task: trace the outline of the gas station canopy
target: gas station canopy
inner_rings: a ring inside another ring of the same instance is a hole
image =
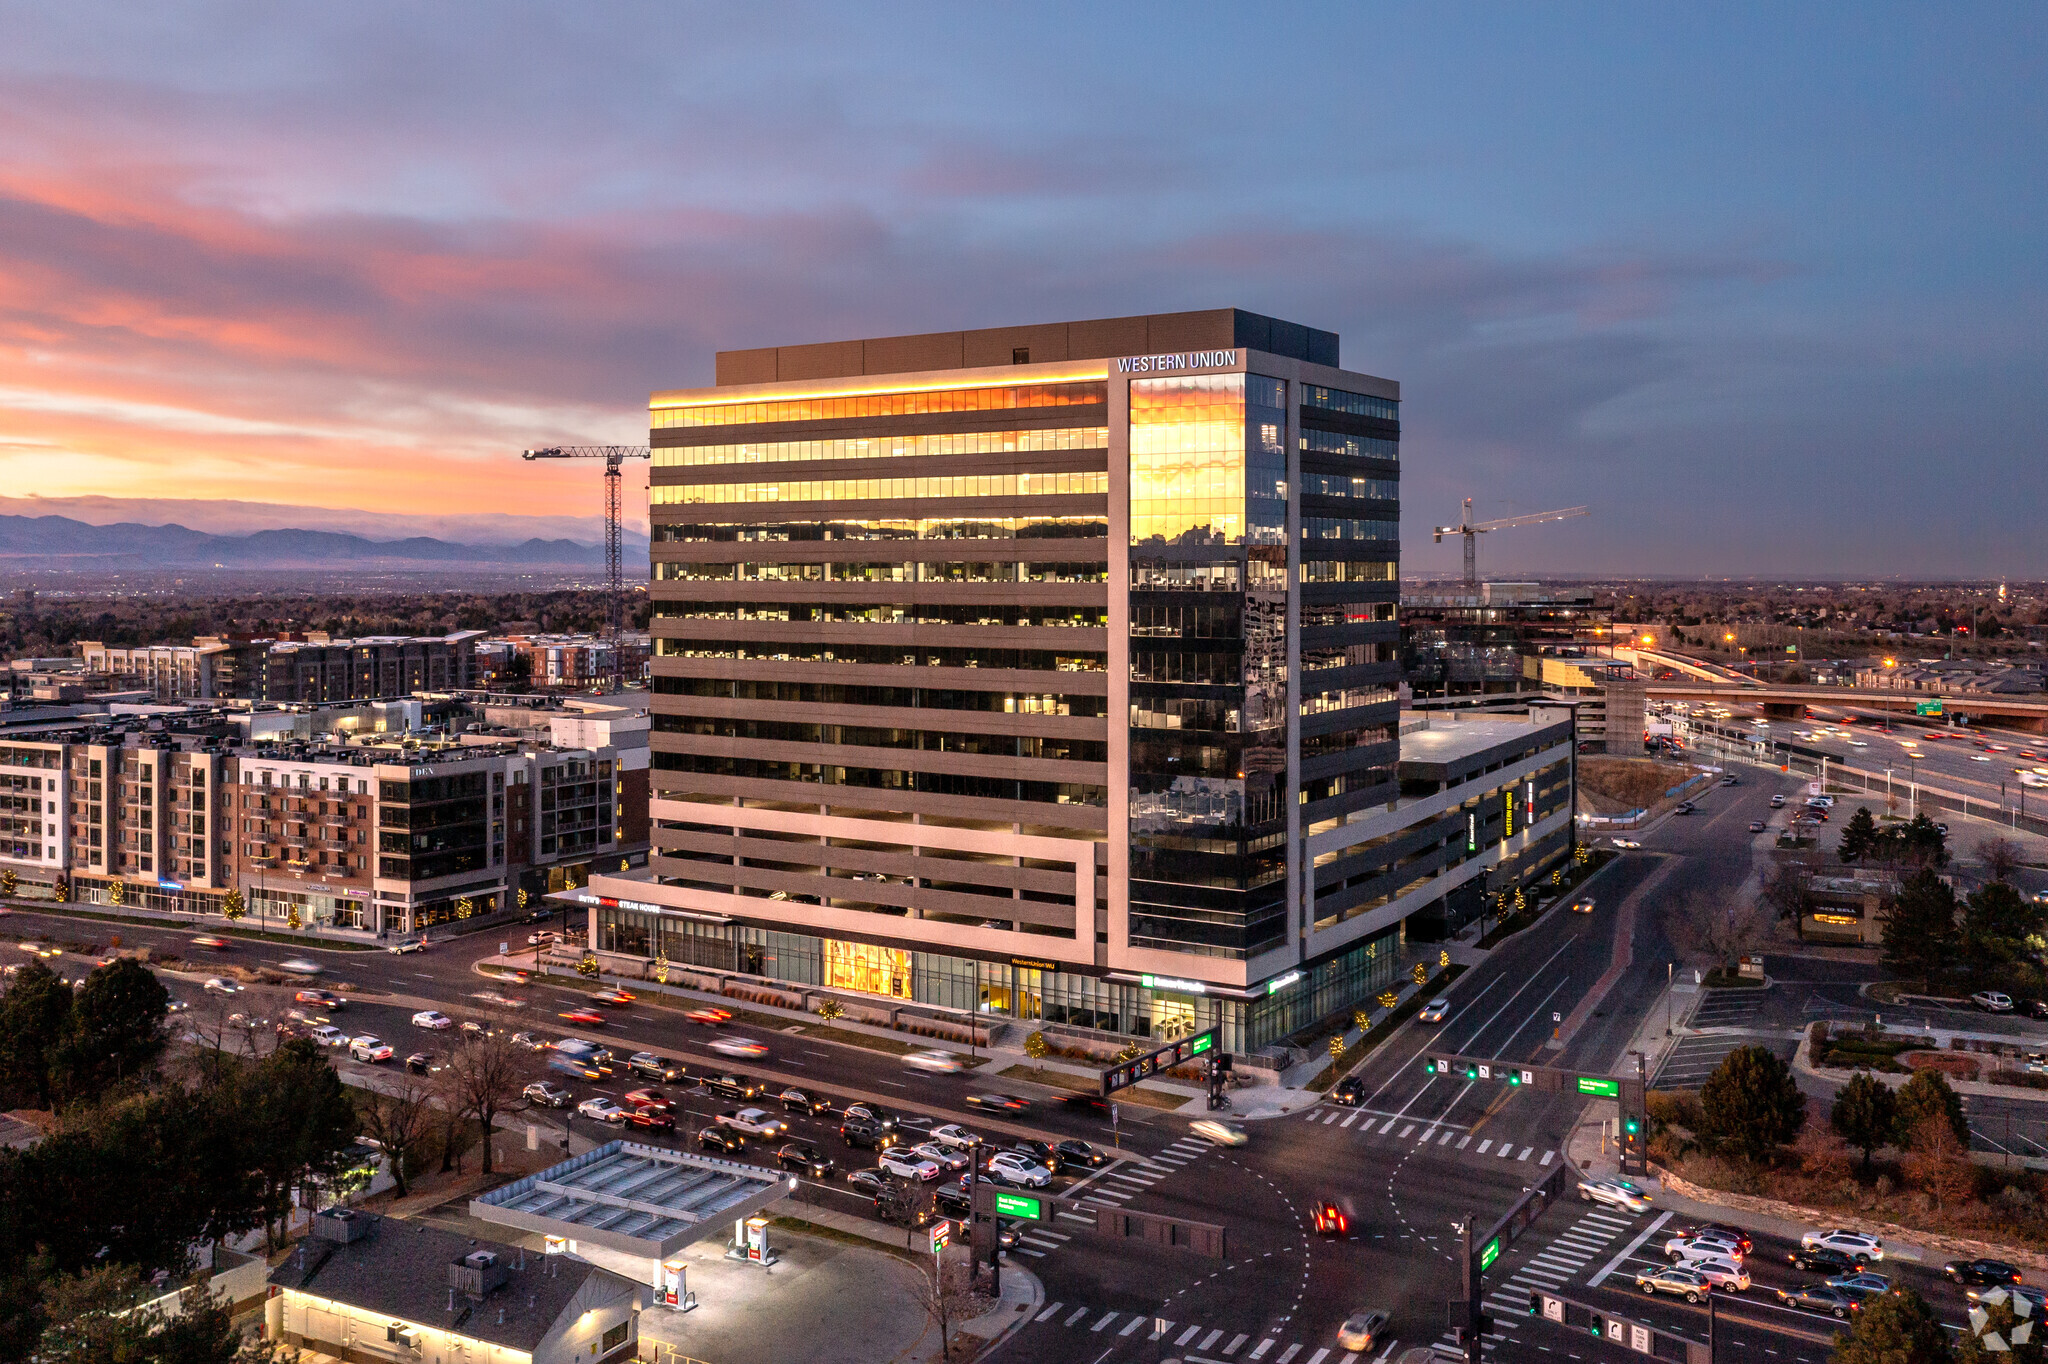
[[[735,1220],[748,1218],[792,1192],[794,1180],[775,1171],[732,1161],[624,1141],[614,1141],[471,1201],[470,1214],[482,1221],[639,1257],[663,1259],[704,1236],[729,1231]]]

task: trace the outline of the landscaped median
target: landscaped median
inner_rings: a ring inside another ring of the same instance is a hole
[[[1920,1032],[1903,1033],[1872,1027],[1836,1031],[1824,1020],[1811,1024],[1793,1062],[1796,1068],[1840,1084],[1857,1072],[1869,1072],[1895,1086],[1917,1071],[1939,1071],[1960,1093],[2021,1098],[2013,1090],[2048,1090],[2048,1060],[2030,1060],[2041,1055],[2012,1040]]]

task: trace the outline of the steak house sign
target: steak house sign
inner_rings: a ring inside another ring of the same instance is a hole
[[[1239,352],[1234,350],[1148,355],[1118,359],[1118,372],[1125,374],[1157,373],[1200,368],[1228,367],[1238,363]]]

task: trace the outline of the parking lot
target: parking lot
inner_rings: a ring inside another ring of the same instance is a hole
[[[1762,1011],[1768,992],[1761,988],[1707,990],[1687,1020],[1693,1028],[1744,1027],[1752,1023]]]
[[[1796,1050],[1797,1042],[1779,1037],[1736,1033],[1683,1038],[1669,1052],[1652,1077],[1651,1087],[1658,1089],[1696,1089],[1708,1078],[1730,1052],[1747,1045],[1762,1045],[1789,1063]]]

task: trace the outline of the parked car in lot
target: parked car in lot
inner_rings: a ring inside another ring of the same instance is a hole
[[[1980,991],[1970,996],[1971,1003],[1980,1010],[1993,1013],[2008,1013],[2013,1011],[2014,1006],[2012,998],[2003,992],[1995,991]]]
[[[1994,1284],[2015,1285],[2022,1283],[2024,1276],[2019,1269],[2008,1263],[1992,1259],[1980,1258],[1966,1261],[1961,1260],[1947,1262],[1943,1269],[1944,1276],[1960,1285],[1989,1286]]]
[[[1754,833],[1760,833],[1765,832],[1767,827],[1764,821],[1760,820],[1752,820],[1749,825],[1749,832]]]
[[[1770,807],[1774,809],[1783,808],[1787,802],[1786,796],[1782,794],[1775,794],[1771,796],[1769,803]]]
[[[432,1054],[421,1051],[416,1051],[405,1058],[404,1067],[410,1074],[427,1075],[438,1069],[434,1062]]]
[[[1446,1020],[1450,1007],[1450,1000],[1440,997],[1423,1006],[1417,1015],[1419,1023],[1428,1024],[1440,1024]]]
[[[1780,1305],[1830,1315],[1843,1321],[1861,1308],[1860,1300],[1838,1288],[1823,1284],[1816,1284],[1793,1289],[1776,1289],[1775,1295]]]
[[[1645,1269],[1636,1273],[1635,1282],[1638,1289],[1648,1295],[1667,1294],[1680,1297],[1688,1303],[1697,1303],[1710,1294],[1713,1289],[1708,1279],[1699,1271],[1681,1266]]]
[[[523,1096],[528,1102],[555,1109],[568,1107],[574,1098],[568,1089],[549,1081],[537,1081],[527,1085],[523,1091]]]
[[[1627,1181],[1619,1179],[1605,1179],[1582,1182],[1577,1192],[1583,1201],[1594,1202],[1636,1213],[1648,1210],[1651,1205],[1650,1199],[1638,1188]]]
[[[744,1150],[745,1134],[718,1124],[713,1124],[700,1130],[697,1140],[700,1148],[718,1151],[725,1154],[738,1154]]]
[[[1803,1234],[1801,1241],[1803,1247],[1824,1247],[1834,1249],[1868,1262],[1881,1261],[1884,1257],[1883,1243],[1880,1238],[1844,1229],[1831,1229]]]
[[[600,1096],[585,1100],[577,1106],[576,1112],[578,1117],[614,1124],[623,1123],[629,1115],[628,1110],[612,1099]]]
[[[814,1178],[828,1178],[835,1168],[834,1162],[817,1148],[807,1143],[793,1142],[782,1146],[777,1154],[777,1163],[781,1168]]]

